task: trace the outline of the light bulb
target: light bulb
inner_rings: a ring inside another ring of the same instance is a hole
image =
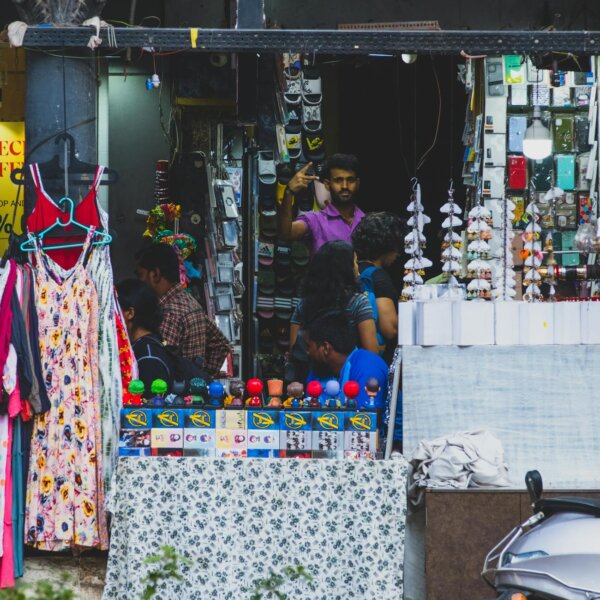
[[[405,53],[404,52],[401,56],[402,60],[407,64],[411,64],[417,61],[417,54]]]
[[[541,113],[540,106],[534,107],[533,120],[531,124],[527,129],[523,141],[523,152],[526,157],[537,160],[545,158],[552,153],[552,135],[548,128],[543,125],[540,119]]]

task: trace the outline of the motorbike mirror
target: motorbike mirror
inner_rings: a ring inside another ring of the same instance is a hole
[[[533,470],[526,473],[525,477],[525,481],[526,485],[532,505],[536,503],[540,499],[543,492],[543,483],[541,474],[537,470]]]

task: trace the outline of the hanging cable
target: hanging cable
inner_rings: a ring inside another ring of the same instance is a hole
[[[416,166],[416,172],[424,165],[426,158],[436,145],[441,121],[442,99],[441,88],[437,71],[435,67],[434,59],[435,58],[431,57],[431,62],[433,71],[438,93],[438,112],[435,132],[433,140],[431,144],[421,157],[418,162]]]

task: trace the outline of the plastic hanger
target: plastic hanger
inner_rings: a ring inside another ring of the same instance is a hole
[[[77,184],[92,183],[96,173],[97,165],[81,161],[76,157],[75,140],[69,133],[64,132],[55,136],[55,144],[59,144],[62,140],[68,147],[68,154],[65,147],[64,165],[60,165],[59,152],[50,160],[38,164],[44,182],[60,182],[67,178],[70,183]],[[113,169],[105,168],[99,185],[111,184],[119,180],[119,174]],[[25,166],[20,169],[14,169],[11,173],[11,181],[18,185],[22,185],[29,168]]]
[[[69,205],[69,218],[65,223],[58,217],[55,223],[51,225],[47,228],[33,235],[34,239],[30,238],[20,245],[20,249],[25,252],[30,252],[36,250],[35,239],[42,241],[50,234],[60,228],[64,228],[74,226],[87,233],[92,232],[91,228],[76,221],[73,217],[75,205],[72,199],[68,197],[64,197],[59,201],[59,205],[66,201]],[[112,235],[101,231],[95,230],[93,235],[98,237],[91,243],[94,245],[105,245],[112,242]],[[84,246],[84,242],[67,244],[60,244],[48,246],[44,246],[44,250],[55,249],[64,249]],[[64,235],[64,232],[58,235]]]

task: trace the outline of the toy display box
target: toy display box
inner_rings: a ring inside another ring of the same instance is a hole
[[[152,421],[151,440],[152,456],[179,456],[183,455],[184,416],[186,411],[181,409],[160,408],[153,410]]]
[[[216,435],[216,422],[214,410],[194,409],[189,409],[185,411],[184,420],[184,429],[183,433],[184,443],[183,452],[184,456],[215,457]]]
[[[241,458],[247,456],[247,411],[235,409],[221,409],[215,411],[216,427],[216,445],[215,456],[218,458]]]
[[[347,413],[330,411],[328,412],[313,412],[312,450],[312,454],[313,458],[344,458],[345,422]]]
[[[308,411],[281,411],[279,416],[280,420],[280,457],[285,458],[311,458],[312,438],[312,421],[313,413]]]
[[[258,410],[250,410],[247,415],[248,453],[248,457],[263,458],[275,458],[279,457],[280,440],[280,411]]]
[[[344,458],[350,458],[375,460],[378,447],[377,416],[377,412],[357,412],[346,414],[345,433]]]
[[[118,449],[119,456],[151,456],[151,450],[152,409],[136,408],[123,408],[121,411],[121,428]]]

